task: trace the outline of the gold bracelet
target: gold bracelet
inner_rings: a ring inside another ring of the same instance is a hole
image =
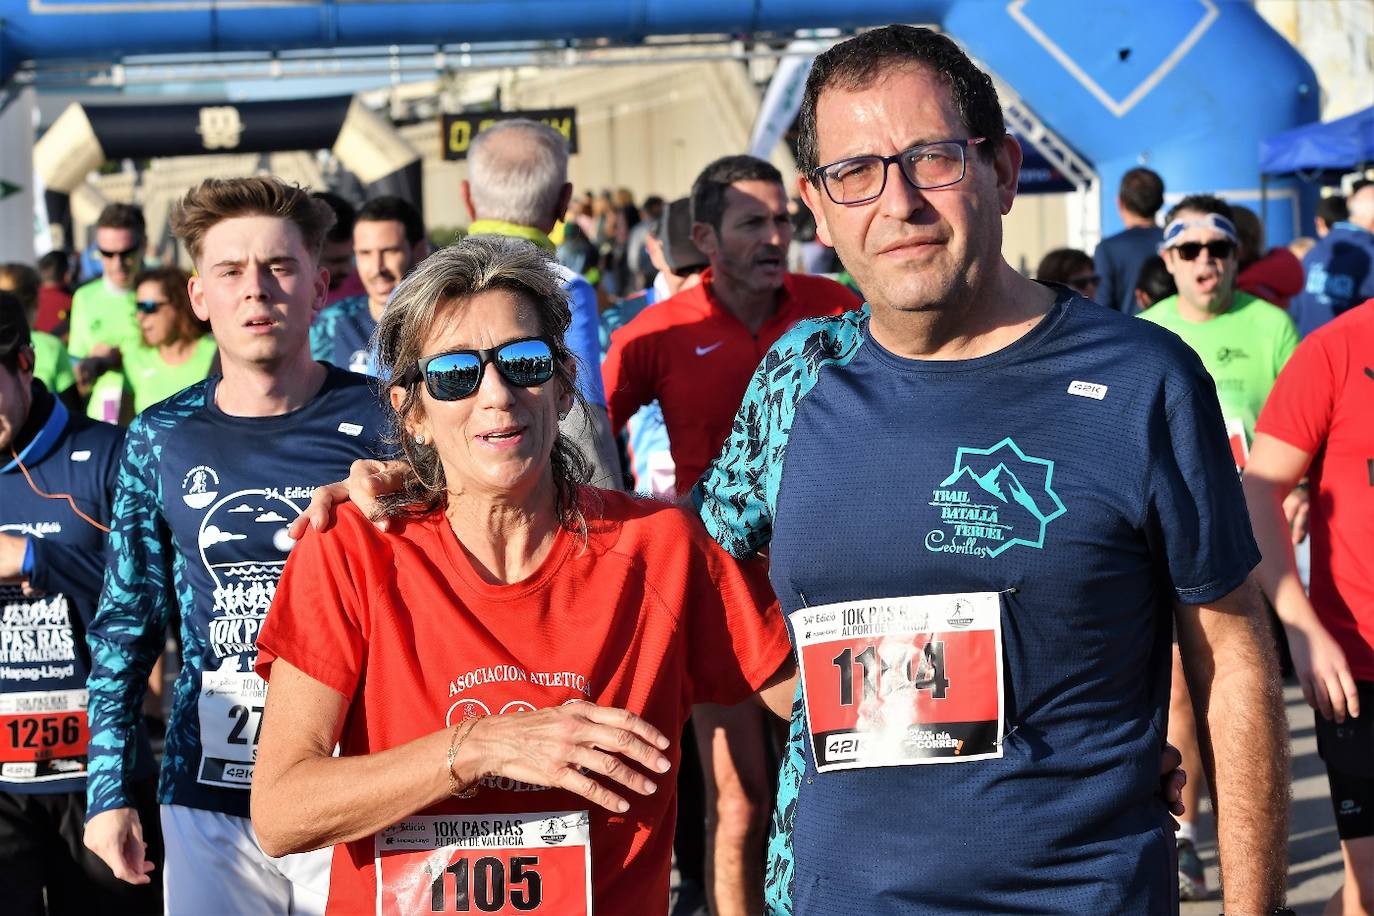
[[[448,749],[447,760],[450,794],[455,797],[462,799],[471,798],[478,794],[478,779],[474,781],[466,787],[460,789],[454,770],[457,752],[461,742],[467,738],[477,723],[477,717],[463,721],[454,726],[454,733]],[[467,724],[467,730],[460,736],[459,731]]]

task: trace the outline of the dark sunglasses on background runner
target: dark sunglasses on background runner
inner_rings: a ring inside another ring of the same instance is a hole
[[[163,305],[167,304],[166,301],[148,300],[138,300],[135,304],[137,311],[144,314],[152,314],[158,311]]]
[[[1229,258],[1236,250],[1235,242],[1223,239],[1205,243],[1189,242],[1178,244],[1173,249],[1183,261],[1192,261],[1198,258],[1201,252],[1205,248],[1213,260],[1223,260]]]
[[[469,349],[448,351],[419,359],[416,367],[408,372],[405,383],[409,384],[417,375],[422,376],[429,394],[437,400],[452,401],[464,399],[474,394],[480,385],[485,367],[490,362],[507,382],[518,387],[529,388],[547,383],[554,376],[555,362],[551,344],[545,338],[531,337],[513,340],[489,349]]]
[[[135,247],[119,251],[108,251],[103,249],[99,249],[100,256],[105,259],[112,259],[129,260],[134,258],[138,253],[139,248]]]

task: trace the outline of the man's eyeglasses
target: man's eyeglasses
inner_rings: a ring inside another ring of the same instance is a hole
[[[1204,247],[1208,252],[1212,260],[1224,260],[1232,256],[1236,249],[1235,243],[1229,240],[1222,239],[1211,241],[1206,243],[1188,242],[1177,244],[1172,249],[1183,261],[1192,261],[1198,258]]]
[[[474,394],[480,385],[486,364],[492,363],[504,379],[514,386],[528,388],[547,383],[554,376],[555,364],[552,345],[544,338],[532,337],[513,340],[489,349],[453,350],[422,358],[402,379],[402,384],[409,384],[418,376],[423,377],[428,393],[437,400],[448,401],[462,400]]]
[[[929,190],[957,184],[965,177],[967,148],[986,141],[985,137],[943,141],[915,146],[891,156],[868,155],[850,158],[819,167],[812,172],[812,178],[819,180],[834,203],[845,205],[866,203],[879,197],[884,191],[890,164],[897,163],[904,178],[916,189]]]
[[[119,251],[108,251],[103,249],[99,249],[99,253],[101,258],[109,260],[117,259],[122,260],[132,260],[137,256],[139,251],[138,246]]]
[[[139,300],[134,303],[137,311],[144,314],[152,314],[158,311],[162,306],[168,303],[164,300]]]

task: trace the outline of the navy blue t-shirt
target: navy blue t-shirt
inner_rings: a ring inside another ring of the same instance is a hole
[[[1173,840],[1157,781],[1169,690],[1171,621],[1175,601],[1206,604],[1237,588],[1258,560],[1213,384],[1195,354],[1175,336],[1065,292],[1035,329],[997,353],[963,361],[917,361],[897,357],[869,337],[867,310],[801,323],[770,351],[752,381],[724,450],[696,490],[708,530],[736,557],[767,548],[773,585],[784,613],[838,603],[968,593],[994,594],[991,619],[1000,621],[1004,724],[993,740],[1001,756],[958,760],[966,730],[928,733],[943,763],[818,771],[803,698],[796,704],[768,864],[767,894],[772,911],[797,914],[1023,912],[1160,913],[1174,907]],[[921,680],[919,660],[907,674],[931,706],[962,703],[971,676],[954,654],[935,679]],[[805,690],[812,698],[856,667],[853,656],[826,657],[806,671]],[[971,614],[951,613],[947,629],[968,626]],[[812,635],[790,625],[794,644]]]
[[[67,501],[41,494],[69,494],[78,509],[97,524],[109,526],[117,462],[124,431],[71,413],[36,381],[29,422],[37,429],[17,455],[0,464],[0,532],[29,538],[30,596],[25,596],[20,586],[0,583],[0,790],[24,794],[72,792],[85,790],[87,761],[87,677],[91,667],[85,632],[96,610],[104,564],[105,532],[80,516]],[[133,753],[135,776],[149,777],[153,771],[151,752],[140,730]]]
[[[231,417],[215,406],[216,375],[141,413],[130,426],[118,474],[108,566],[99,609],[90,631],[93,668],[89,682],[92,737],[87,816],[129,804],[124,747],[150,670],[160,651],[172,605],[180,611],[184,663],[175,685],[159,789],[160,802],[248,817],[250,784],[267,685],[253,674],[257,637],[292,545],[286,527],[305,508],[315,487],[344,478],[355,459],[382,456],[386,419],[368,378],[329,366],[325,384],[312,400],[292,413],[268,417]]]
[[[1338,222],[1302,259],[1306,278],[1304,290],[1291,299],[1289,310],[1300,336],[1304,337],[1342,313],[1374,296],[1374,233],[1349,222]]]
[[[1163,232],[1158,226],[1130,228],[1100,241],[1094,254],[1095,269],[1101,278],[1097,293],[1099,303],[1129,315],[1139,312],[1134,294],[1140,269],[1144,262],[1157,253],[1158,245],[1163,241]]]

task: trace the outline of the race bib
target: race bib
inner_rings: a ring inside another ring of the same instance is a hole
[[[249,789],[253,773],[268,684],[255,674],[224,670],[203,672],[198,705],[202,758],[197,780],[202,784],[226,788]]]
[[[87,714],[87,691],[82,689],[0,694],[0,783],[42,783],[84,774],[89,733]]]
[[[410,817],[375,835],[376,916],[425,913],[540,914],[547,916],[589,916],[592,912],[589,813],[565,811],[540,813],[424,816]]]
[[[1225,419],[1227,433],[1233,455],[1235,465],[1238,470],[1243,470],[1248,459],[1248,442],[1243,421],[1236,417],[1229,417]]]
[[[1000,596],[986,592],[858,601],[803,608],[790,614],[798,651],[810,739],[818,771],[938,763],[961,763],[1003,756],[1000,741],[1004,720]]]

